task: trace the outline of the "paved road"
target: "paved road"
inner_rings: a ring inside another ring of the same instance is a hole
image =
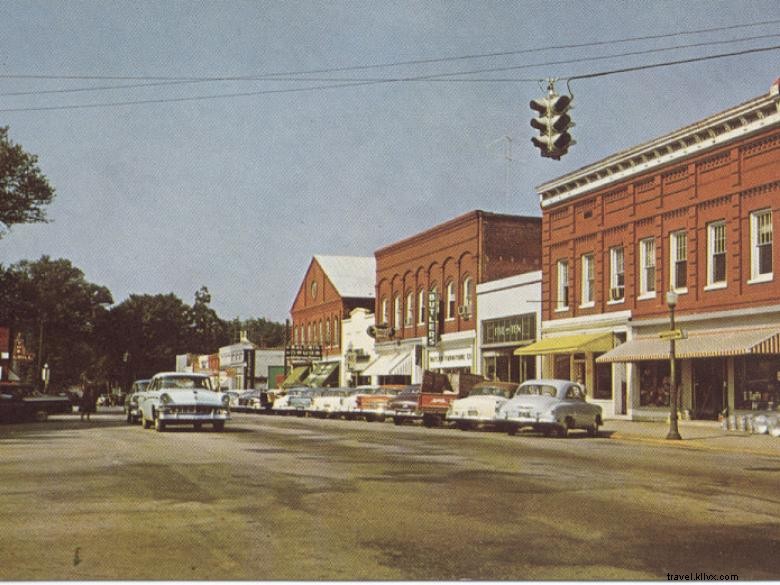
[[[675,448],[604,438],[551,439],[384,424],[236,414],[224,433],[173,430],[162,434],[125,424],[118,414],[101,414],[89,424],[63,416],[42,424],[0,425],[0,580],[98,580],[102,579],[405,580],[666,579],[666,573],[737,574],[741,580],[780,578],[780,458]]]

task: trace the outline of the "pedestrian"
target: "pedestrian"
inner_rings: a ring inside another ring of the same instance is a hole
[[[82,394],[79,406],[80,418],[83,421],[86,414],[86,421],[90,422],[90,415],[96,411],[97,394],[97,390],[95,385],[89,378],[85,376],[82,381]]]

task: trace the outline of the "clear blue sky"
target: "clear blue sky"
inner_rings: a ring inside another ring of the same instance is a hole
[[[47,213],[52,223],[16,226],[0,240],[0,263],[48,256],[70,259],[93,282],[109,287],[118,303],[133,293],[174,293],[190,304],[198,287],[207,285],[220,317],[285,319],[312,254],[371,255],[376,249],[473,209],[540,216],[535,185],[767,92],[780,73],[780,50],[573,82],[576,144],[560,162],[541,158],[531,143],[529,100],[544,94],[538,82],[399,82],[292,93],[255,92],[343,83],[327,81],[221,81],[62,93],[42,92],[150,83],[154,80],[20,79],[16,75],[164,78],[254,76],[464,56],[621,39],[780,19],[779,1],[711,2],[535,2],[250,1],[5,1],[0,4],[0,123],[9,126],[11,139],[39,157],[39,164],[58,192]],[[405,77],[510,67],[578,59],[586,61],[470,75],[477,78],[539,79],[566,76],[780,44],[780,27],[776,24],[636,42],[432,63],[316,74],[322,78]],[[594,61],[605,55],[771,34],[775,37]],[[74,109],[35,109],[61,106],[184,98],[254,92],[250,96]],[[503,136],[513,139],[512,162],[503,160]]]

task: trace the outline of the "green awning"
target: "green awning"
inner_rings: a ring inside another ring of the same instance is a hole
[[[339,367],[339,362],[320,362],[314,364],[311,372],[304,382],[308,387],[323,387],[327,385]]]
[[[309,370],[309,366],[301,366],[293,369],[291,372],[280,385],[280,388],[285,389],[296,386],[300,386],[303,385],[303,380],[306,376]]]
[[[553,337],[549,337],[513,351],[515,355],[541,355],[604,352],[613,348],[614,344],[612,332],[606,333],[583,334]]]

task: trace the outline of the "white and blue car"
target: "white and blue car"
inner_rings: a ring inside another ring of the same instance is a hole
[[[512,436],[520,429],[529,427],[546,435],[553,435],[566,438],[572,429],[585,429],[590,436],[597,436],[599,427],[602,423],[602,410],[600,406],[586,402],[584,387],[572,381],[555,379],[539,379],[525,381],[520,385],[512,398],[501,405],[496,415],[496,421]]]
[[[139,394],[138,403],[141,423],[145,429],[154,426],[157,431],[163,431],[170,425],[193,425],[195,429],[200,429],[204,423],[211,425],[215,431],[223,431],[226,421],[230,419],[229,408],[230,397],[226,394],[214,391],[209,377],[205,374],[172,372],[163,372],[153,376],[146,390]]]

